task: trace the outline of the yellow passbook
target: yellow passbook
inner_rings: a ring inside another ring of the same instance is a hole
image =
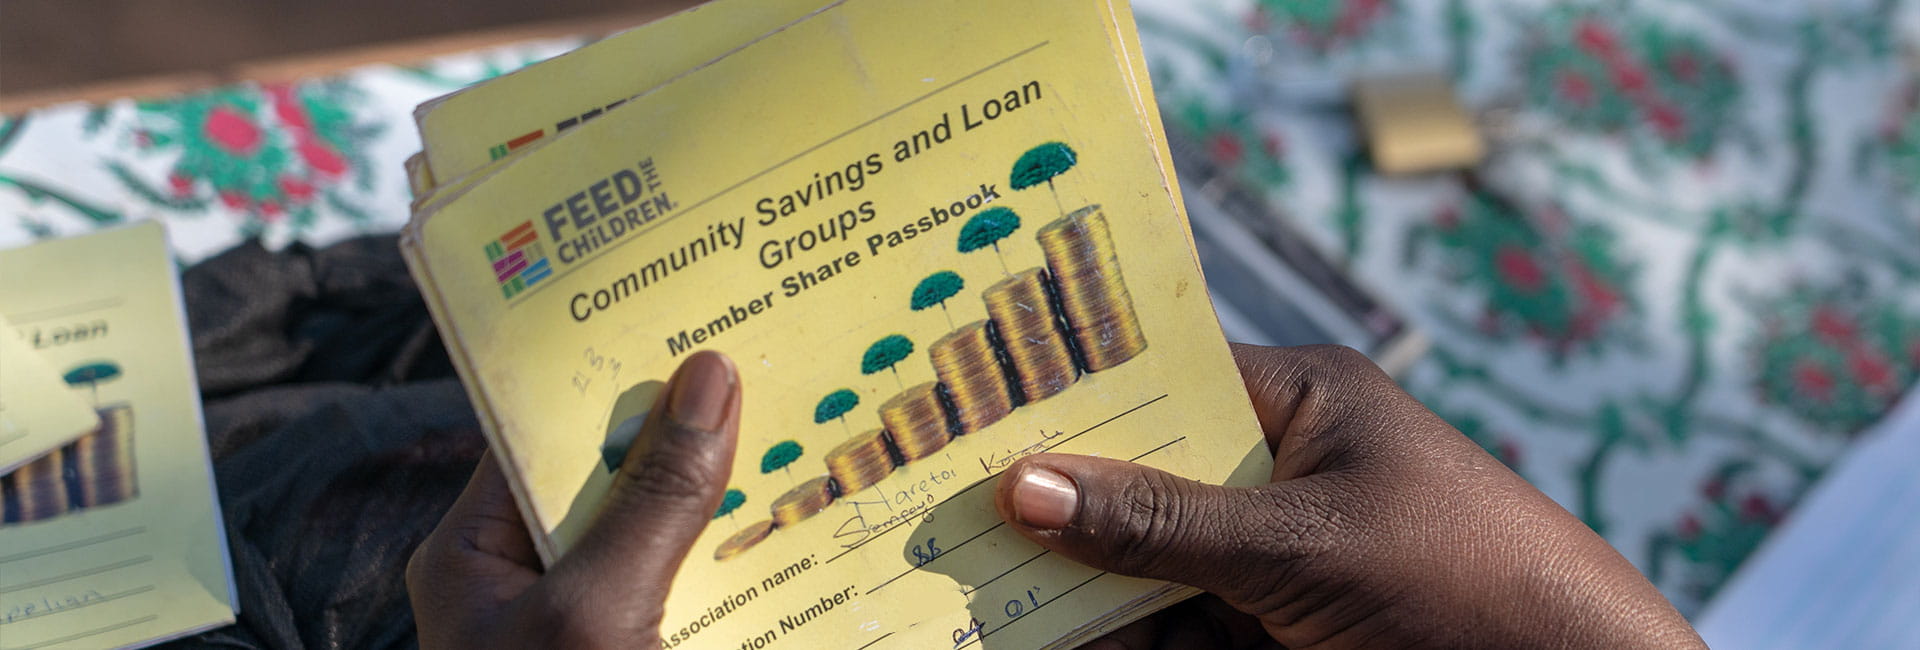
[[[679,73],[600,116],[430,190],[403,237],[404,250],[545,559],[560,557],[591,521],[653,396],[688,353],[719,349],[739,363],[744,392],[740,447],[729,492],[674,584],[662,629],[668,648],[1036,648],[1078,644],[1190,593],[1167,585],[1102,573],[1043,552],[1001,523],[990,502],[996,477],[1017,458],[1048,451],[1126,458],[1209,483],[1255,484],[1268,478],[1271,461],[1218,326],[1195,257],[1127,5],[1103,0],[1027,3],[1008,0],[841,0],[764,34],[741,36],[739,26],[695,23],[653,33],[653,46],[735,44],[725,55]]]
[[[236,603],[224,531],[216,499],[176,273],[160,224],[149,223],[0,252],[0,311],[11,324],[0,337],[37,342],[35,352],[62,375],[62,388],[98,413],[98,424],[79,439],[48,449],[0,478],[0,648],[108,648],[157,642],[234,622]]]
[[[0,474],[6,474],[24,463],[97,428],[100,420],[92,409],[62,381],[59,375],[40,356],[34,348],[63,345],[76,336],[86,336],[86,331],[33,331],[30,336],[14,336],[5,315],[0,312]]]
[[[487,82],[421,104],[414,115],[426,152],[418,167],[408,169],[415,179],[457,179],[546,138],[586,123],[623,104],[629,98],[722,55],[826,5],[828,0],[717,0],[603,39],[574,51]],[[679,36],[700,33],[700,39]]]

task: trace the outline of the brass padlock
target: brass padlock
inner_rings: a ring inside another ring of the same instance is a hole
[[[1466,169],[1478,165],[1486,154],[1486,143],[1470,115],[1459,103],[1447,78],[1436,73],[1373,76],[1356,80],[1353,86],[1353,100],[1370,155],[1377,171],[1384,175],[1406,175]]]

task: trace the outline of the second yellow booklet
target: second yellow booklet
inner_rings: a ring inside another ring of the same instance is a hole
[[[719,349],[739,363],[744,388],[740,451],[727,500],[680,571],[662,629],[668,648],[1038,647],[1086,637],[1165,595],[1158,584],[1109,575],[1048,555],[1002,525],[991,504],[993,478],[1017,458],[1047,450],[1132,459],[1201,481],[1248,484],[1266,480],[1270,459],[1212,311],[1160,142],[1127,5],[1099,0],[1035,3],[1006,0],[844,0],[646,94],[425,205],[408,231],[407,253],[546,559],[561,555],[592,518],[651,396],[689,352]]]

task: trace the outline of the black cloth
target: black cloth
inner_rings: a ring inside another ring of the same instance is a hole
[[[182,282],[216,476],[242,610],[237,624],[177,641],[175,647],[270,648],[376,648],[417,646],[404,581],[405,562],[463,487],[485,446],[477,421],[391,236],[361,238],[318,249],[296,245],[277,253],[247,243],[186,270]]]

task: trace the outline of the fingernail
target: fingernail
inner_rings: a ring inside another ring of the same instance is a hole
[[[667,408],[668,418],[682,426],[702,431],[717,431],[723,424],[734,387],[734,374],[731,362],[721,354],[701,353],[690,357],[675,376]]]
[[[1077,488],[1071,480],[1056,471],[1039,467],[1030,466],[1023,469],[1015,484],[1012,494],[1012,503],[1015,517],[1021,523],[1030,527],[1049,530],[1063,528],[1071,523],[1078,509],[1078,497]]]

